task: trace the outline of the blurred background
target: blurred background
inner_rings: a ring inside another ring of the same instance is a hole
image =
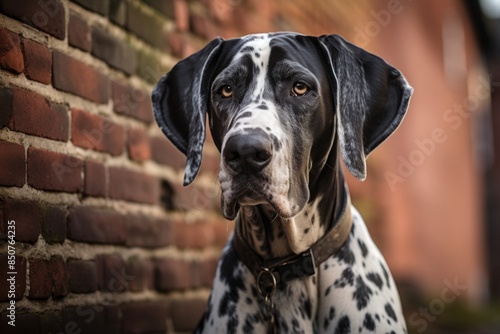
[[[216,36],[230,38],[257,32],[294,31],[309,35],[340,34],[353,43],[380,56],[402,71],[415,91],[406,118],[399,129],[368,158],[368,180],[359,183],[346,172],[354,204],[360,210],[377,245],[383,253],[398,284],[410,333],[500,333],[500,206],[500,0],[463,1],[455,0],[306,1],[208,0],[0,1],[0,204],[0,305],[2,334],[14,332],[5,322],[8,304],[7,265],[7,221],[16,221],[16,302],[19,333],[63,332],[68,324],[85,332],[113,333],[186,332],[193,330],[205,306],[220,251],[234,225],[220,216],[217,179],[219,154],[208,137],[201,173],[192,186],[182,188],[184,157],[167,142],[153,122],[149,95],[156,81],[179,60],[198,50]]]

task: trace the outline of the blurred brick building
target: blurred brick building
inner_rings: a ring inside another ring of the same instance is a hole
[[[193,329],[205,305],[220,250],[234,225],[220,217],[217,180],[219,155],[208,137],[201,173],[192,186],[182,188],[184,157],[166,141],[153,121],[149,96],[155,82],[180,59],[193,53],[217,35],[228,38],[256,32],[288,30],[314,35],[337,33],[399,67],[415,90],[408,115],[398,132],[368,158],[368,181],[362,183],[348,177],[353,198],[401,286],[404,301],[415,295],[425,300],[438,298],[447,282],[457,280],[464,288],[459,297],[476,304],[484,303],[499,277],[499,266],[488,272],[487,249],[498,251],[498,243],[490,242],[499,231],[492,222],[486,227],[484,173],[491,164],[489,133],[490,79],[476,35],[479,15],[459,0],[342,1],[174,0],[104,0],[21,0],[0,2],[0,218],[0,332],[11,329],[4,323],[7,303],[7,222],[16,221],[16,294],[19,333],[63,332],[68,323],[85,333],[105,329],[106,333],[184,332]],[[491,208],[498,208],[498,163],[490,178]]]

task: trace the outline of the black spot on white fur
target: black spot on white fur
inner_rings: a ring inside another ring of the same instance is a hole
[[[356,303],[357,310],[359,311],[363,309],[367,306],[371,296],[373,293],[371,289],[367,286],[361,276],[357,276],[356,281],[356,288],[353,294],[353,298],[355,299]]]

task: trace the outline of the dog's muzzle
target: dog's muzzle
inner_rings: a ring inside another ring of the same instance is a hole
[[[257,174],[263,170],[271,162],[273,155],[273,148],[271,139],[267,135],[261,134],[237,134],[229,138],[226,143],[223,154],[224,163],[236,174],[243,174],[249,176]]]

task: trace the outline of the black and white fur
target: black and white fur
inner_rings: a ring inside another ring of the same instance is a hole
[[[158,82],[153,93],[153,101],[155,117],[162,131],[187,157],[184,184],[191,183],[199,170],[205,134],[205,120],[208,113],[213,140],[221,153],[220,175],[222,212],[227,219],[237,219],[244,238],[251,248],[264,259],[281,257],[306,251],[333,226],[342,209],[342,199],[346,192],[340,158],[354,176],[362,180],[366,177],[366,156],[399,127],[407,109],[412,89],[398,70],[379,58],[347,42],[336,34],[313,37],[290,32],[252,35],[230,40],[215,39],[200,51],[180,62]],[[318,266],[315,275],[280,285],[273,298],[279,333],[406,333],[406,327],[396,286],[383,257],[373,242],[359,213],[352,207],[353,226],[348,239],[340,251]],[[268,328],[262,299],[257,292],[254,275],[243,264],[233,249],[231,236],[222,254],[206,311],[198,326],[198,333],[264,333]]]

